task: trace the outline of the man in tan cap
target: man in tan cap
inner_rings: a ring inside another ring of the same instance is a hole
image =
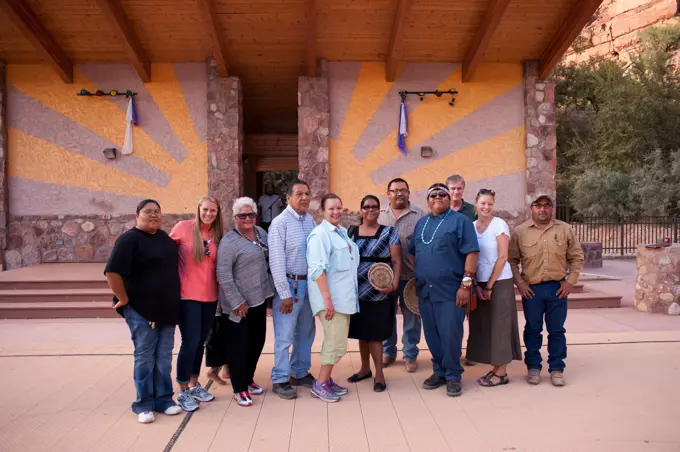
[[[525,351],[525,363],[528,369],[528,382],[535,385],[540,383],[542,334],[544,318],[548,336],[548,363],[552,384],[556,386],[564,386],[565,382],[563,374],[567,352],[564,324],[567,316],[567,297],[573,290],[583,266],[584,259],[582,250],[578,239],[568,224],[553,218],[553,199],[550,194],[540,193],[533,197],[531,208],[532,219],[515,228],[511,235],[509,250],[509,260],[512,270],[514,281],[523,299],[523,310],[526,321],[524,332]]]

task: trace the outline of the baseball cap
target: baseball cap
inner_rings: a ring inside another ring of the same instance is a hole
[[[542,198],[546,198],[547,199],[552,203],[554,203],[554,200],[552,194],[545,192],[539,192],[532,197],[532,204],[533,204],[537,201]]]

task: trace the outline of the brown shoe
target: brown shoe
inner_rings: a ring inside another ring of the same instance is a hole
[[[405,368],[408,373],[414,373],[417,371],[418,365],[417,367],[417,362],[414,360],[409,360],[405,361]]]
[[[528,371],[527,382],[530,384],[534,385],[538,385],[540,382],[540,370],[538,369],[529,369]]]
[[[559,371],[554,371],[550,373],[552,385],[560,387],[566,384],[564,377],[563,372]]]
[[[384,355],[382,363],[383,363],[383,367],[388,367],[388,366],[396,361],[396,358],[388,355]]]

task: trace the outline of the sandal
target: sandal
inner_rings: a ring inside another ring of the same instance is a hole
[[[509,380],[507,375],[498,375],[493,372],[489,372],[489,374],[479,381],[480,385],[484,387],[492,387],[509,384]],[[495,384],[492,380],[493,376],[500,380]]]
[[[349,377],[347,380],[350,383],[356,383],[363,380],[373,377],[371,369],[369,372],[363,375],[358,375],[360,374],[356,373]]]
[[[482,382],[483,381],[488,379],[494,375],[494,373],[493,371],[489,371],[487,374],[479,378],[477,381],[481,384]]]

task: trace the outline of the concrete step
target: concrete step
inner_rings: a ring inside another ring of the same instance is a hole
[[[573,309],[611,308],[616,308],[621,307],[622,296],[612,295],[599,292],[587,291],[579,293],[572,293],[568,298],[568,308]],[[516,296],[517,311],[523,310],[522,304],[522,300],[520,296]]]
[[[45,303],[68,302],[109,302],[110,304],[113,294],[109,288],[101,289],[70,289],[63,289],[34,289],[28,290],[24,289],[8,290],[0,290],[0,305],[8,303]]]
[[[46,280],[0,280],[0,290],[40,290],[63,289],[108,289],[108,284],[102,275],[101,279],[82,280],[78,279],[66,280],[62,279]]]
[[[112,309],[112,305],[110,301],[94,301],[92,302],[26,302],[0,303],[0,318],[5,319],[28,319],[73,318],[120,318],[116,311]]]

